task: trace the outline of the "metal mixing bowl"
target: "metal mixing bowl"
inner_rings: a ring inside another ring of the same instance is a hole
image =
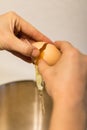
[[[36,85],[34,81],[19,81],[17,82],[13,82],[6,84],[0,86],[0,130],[48,130],[50,119],[52,108],[52,103],[51,99],[48,95],[44,89],[43,94],[43,99],[39,94]],[[44,100],[45,112],[43,109],[43,102]]]

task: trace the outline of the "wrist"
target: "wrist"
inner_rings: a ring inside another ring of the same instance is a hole
[[[54,101],[53,102],[53,110],[51,123],[50,128],[53,130],[55,125],[56,129],[55,130],[59,129],[66,130],[85,130],[86,124],[86,110],[84,102],[80,102],[76,103],[78,102],[71,103],[67,101],[69,100],[66,100],[65,98],[61,100],[60,99],[57,101],[58,100]]]
[[[73,106],[77,105],[78,104],[82,104],[80,103],[85,104],[85,92],[81,90],[83,89],[80,90],[75,87],[69,86],[70,87],[66,86],[68,87],[62,87],[60,88],[56,87],[56,89],[53,89],[51,95],[52,99],[54,104],[60,104],[61,103],[66,104],[70,106],[70,105]]]

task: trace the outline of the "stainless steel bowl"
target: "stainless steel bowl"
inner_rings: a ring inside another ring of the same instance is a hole
[[[0,86],[0,130],[48,130],[51,115],[52,107],[52,103],[51,99],[48,95],[44,89],[43,94],[43,99],[37,89],[36,85],[34,81],[19,81],[17,82],[13,82],[6,84]],[[45,112],[44,109],[43,104],[44,103],[45,108]]]

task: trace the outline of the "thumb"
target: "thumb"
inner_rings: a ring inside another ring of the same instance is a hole
[[[30,56],[32,54],[33,50],[33,46],[29,43],[27,43],[17,38],[16,36],[12,35],[11,35],[7,42],[8,42],[7,46],[8,45],[6,49],[10,51],[15,51],[21,54],[26,56]]]
[[[45,61],[41,59],[40,61],[39,59],[38,68],[40,73],[44,78],[44,74],[45,75],[47,71],[50,67]]]

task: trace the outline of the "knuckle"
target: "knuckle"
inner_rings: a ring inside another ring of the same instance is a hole
[[[17,14],[13,11],[9,11],[7,14],[8,17],[12,18],[17,16]]]
[[[9,11],[8,14],[8,15],[12,16],[17,14],[13,11]]]
[[[63,41],[64,43],[71,44],[69,41]]]
[[[73,56],[78,56],[79,52],[75,49],[74,48],[71,54]]]
[[[69,55],[68,53],[70,59],[73,60],[71,59],[75,60],[73,59],[78,59],[80,54],[80,53],[77,49],[73,48],[69,51]]]

